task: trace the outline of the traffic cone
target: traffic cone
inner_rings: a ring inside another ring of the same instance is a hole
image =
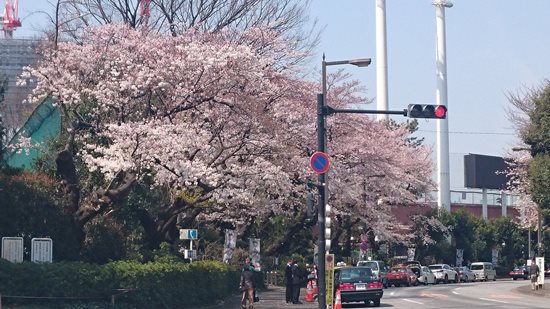
[[[339,289],[337,289],[335,294],[335,298],[334,305],[333,309],[342,309],[341,298],[341,294]]]

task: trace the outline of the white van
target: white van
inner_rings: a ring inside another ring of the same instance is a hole
[[[496,279],[496,271],[494,268],[493,264],[488,262],[475,262],[471,264],[470,268],[471,270],[474,274],[474,280],[479,281],[486,281],[491,280],[495,281]]]

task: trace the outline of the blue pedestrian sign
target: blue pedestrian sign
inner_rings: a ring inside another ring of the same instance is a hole
[[[310,165],[314,172],[318,174],[322,174],[328,171],[329,165],[329,159],[327,155],[325,153],[321,152],[316,152],[311,156],[310,161]]]
[[[198,238],[198,230],[196,229],[180,229],[180,237],[178,238],[182,239],[195,240]]]

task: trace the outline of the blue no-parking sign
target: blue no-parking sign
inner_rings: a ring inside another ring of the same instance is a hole
[[[310,161],[310,165],[314,172],[318,174],[322,174],[328,171],[329,165],[329,159],[327,155],[325,153],[321,152],[316,152],[311,156]]]

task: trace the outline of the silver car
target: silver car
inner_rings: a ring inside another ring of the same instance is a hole
[[[388,287],[387,286],[387,279],[386,277],[387,273],[387,269],[385,264],[383,261],[375,260],[368,260],[364,261],[359,261],[356,266],[362,266],[369,267],[371,270],[376,279],[382,282],[384,288]]]
[[[470,282],[475,280],[475,274],[466,266],[462,266],[460,267],[456,267],[455,269],[459,275],[459,280],[462,282]]]

